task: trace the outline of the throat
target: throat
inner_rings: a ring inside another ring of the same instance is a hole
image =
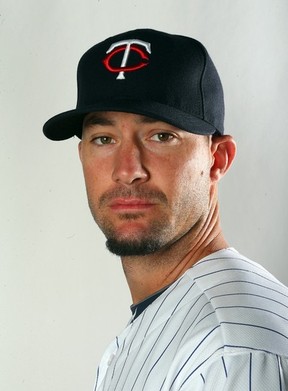
[[[133,321],[151,304],[163,293],[168,289],[170,285],[167,286],[163,288],[139,302],[130,306],[131,311],[133,316]]]

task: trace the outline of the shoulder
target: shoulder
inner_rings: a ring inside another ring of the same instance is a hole
[[[179,306],[178,317],[175,311],[175,322],[180,322],[177,327],[177,334],[181,334],[181,338],[173,364],[171,368],[172,383],[190,390],[192,383],[195,390],[200,389],[205,385],[205,389],[225,389],[235,389],[249,389],[249,382],[255,382],[263,385],[263,390],[273,384],[286,384],[288,375],[288,289],[260,265],[244,257],[232,250],[226,250],[214,254],[198,263],[184,275],[177,285],[181,294],[177,297],[182,299],[183,307]]]
[[[196,284],[200,291],[204,294],[215,309],[222,305],[235,305],[235,307],[247,304],[250,308],[253,304],[261,306],[265,304],[265,308],[275,309],[275,303],[287,313],[288,305],[288,288],[278,281],[275,277],[259,264],[248,259],[232,249],[227,249],[216,253],[202,260],[187,272],[187,277]]]
[[[288,355],[288,289],[260,265],[244,257],[234,250],[223,250],[208,257],[198,263],[183,276],[186,283],[194,286],[194,292],[191,296],[191,303],[195,301],[194,305],[198,307],[198,328],[206,331],[206,336],[209,331],[222,346],[240,347],[256,349],[282,355]],[[197,304],[194,298],[197,291]]]

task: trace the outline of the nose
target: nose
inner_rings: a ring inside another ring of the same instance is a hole
[[[114,158],[114,167],[113,171],[112,178],[115,182],[127,185],[135,184],[148,181],[149,176],[148,172],[144,165],[144,159],[143,152],[140,146],[134,141],[130,140],[122,143],[118,148],[117,152]]]

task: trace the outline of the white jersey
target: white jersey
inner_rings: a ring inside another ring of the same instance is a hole
[[[126,328],[107,349],[98,368],[95,391],[209,391],[283,391],[288,390],[288,289],[257,263],[252,262],[231,248],[217,252],[198,262],[174,283],[151,304],[133,321]]]

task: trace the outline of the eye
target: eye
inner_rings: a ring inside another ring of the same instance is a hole
[[[167,142],[173,139],[174,139],[174,135],[170,133],[166,132],[159,132],[151,137],[151,140],[159,142]]]
[[[98,136],[93,139],[93,143],[94,143],[101,146],[101,145],[105,145],[114,144],[115,142],[115,141],[112,137],[106,136]]]

